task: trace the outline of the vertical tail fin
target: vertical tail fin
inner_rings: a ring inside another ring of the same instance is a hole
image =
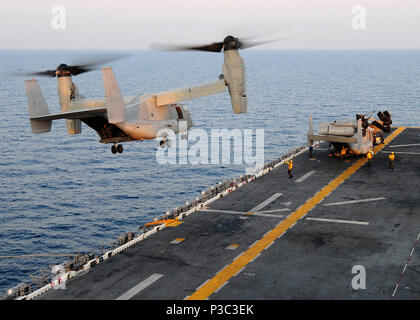
[[[111,68],[102,68],[103,77],[106,102],[108,121],[110,123],[119,123],[125,121],[125,105],[117,82],[114,74]]]
[[[357,121],[357,149],[360,150],[361,150],[362,146],[362,140],[363,134],[362,136],[363,131],[362,124],[362,120],[360,117]]]
[[[313,134],[313,128],[312,115],[309,115],[309,127],[307,136],[308,136],[307,142],[308,146],[312,146],[313,144],[313,140],[310,138]]]
[[[30,117],[31,127],[33,133],[40,133],[49,132],[51,129],[51,120],[33,120],[33,118],[50,114],[48,107],[38,83],[34,78],[30,80],[25,80],[25,84],[27,96],[28,104],[28,109]]]

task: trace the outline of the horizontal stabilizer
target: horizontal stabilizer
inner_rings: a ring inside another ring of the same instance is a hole
[[[117,82],[114,74],[111,68],[102,68],[102,73],[103,77],[106,102],[105,100],[108,116],[108,123],[119,123],[125,121],[125,110],[126,110],[124,102]]]
[[[92,118],[102,114],[106,114],[107,113],[107,109],[102,107],[98,108],[94,108],[79,110],[74,111],[51,114],[31,118],[31,120],[44,121],[48,121],[60,119],[83,119]]]
[[[51,114],[50,113],[48,107],[38,83],[34,78],[30,80],[25,80],[25,86],[27,95],[28,105],[28,109],[30,117],[31,127],[33,133],[40,133],[49,132],[51,129],[51,120],[35,120],[34,118]]]

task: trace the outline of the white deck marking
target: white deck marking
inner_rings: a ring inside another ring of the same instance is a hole
[[[394,297],[399,285],[400,284],[397,284],[393,292],[392,297]]]
[[[244,254],[245,251],[242,252],[233,259],[234,260],[238,259],[242,254]],[[226,267],[226,266],[225,265],[225,267]]]
[[[258,213],[270,213],[277,212],[286,211],[290,211],[290,209],[288,208],[282,208],[280,209],[274,209],[270,210],[258,211]]]
[[[251,260],[250,263],[254,262],[261,254],[261,252]]]
[[[215,291],[213,292],[215,293],[219,292],[221,289],[229,283],[229,281],[226,281],[224,284]]]
[[[255,212],[254,213],[260,210],[264,207],[266,206],[277,199],[279,197],[283,194],[281,193],[276,193],[270,197],[255,207],[248,211],[253,212]]]
[[[398,145],[388,145],[389,148],[402,147],[418,146],[420,146],[420,144],[418,143],[414,144],[410,144]]]
[[[267,250],[276,242],[274,241],[268,245],[264,250]]]
[[[164,275],[160,274],[155,273],[150,276],[129,290],[116,299],[117,300],[129,300],[141,291],[143,290],[159,279]]]
[[[399,154],[416,155],[420,155],[420,154],[419,152],[415,153],[417,152],[398,152],[400,151],[396,152],[397,156]],[[384,153],[391,153],[391,151],[381,151]]]
[[[235,277],[247,267],[245,266],[241,269],[236,273],[235,273],[233,277]]]
[[[216,274],[220,273],[226,266],[227,268],[227,265],[224,266],[219,270],[214,274]]]
[[[245,214],[245,212],[235,211],[228,210],[212,209],[202,209],[198,211],[213,212],[222,213],[239,214]]]
[[[349,204],[365,202],[376,201],[382,200],[386,200],[386,198],[384,197],[377,197],[379,198],[374,198],[364,199],[354,200],[339,202],[330,203],[326,204],[322,204],[325,206],[331,206],[340,205]]]
[[[198,287],[195,289],[198,290],[208,282],[211,280],[209,279],[208,279]]]
[[[368,222],[357,221],[345,220],[331,219],[319,218],[307,217],[306,220],[318,221],[325,222],[343,223],[350,224],[367,225],[370,223]]]
[[[184,238],[177,238],[175,239],[169,243],[173,244],[177,244],[176,245],[184,241],[186,239]]]
[[[231,244],[225,248],[228,250],[236,250],[239,246],[239,244]]]
[[[314,171],[310,171],[308,172],[304,175],[295,181],[297,183],[303,182],[306,179],[316,172],[317,171],[312,170]]]
[[[258,238],[256,241],[249,246],[249,248],[256,244],[259,240]]]
[[[224,210],[202,209],[198,211],[207,212],[225,213],[232,214],[247,215],[247,212],[239,212]],[[271,217],[274,218],[280,218],[284,217],[283,215],[275,214],[266,214],[257,212],[255,213],[251,212],[253,213],[249,216]]]

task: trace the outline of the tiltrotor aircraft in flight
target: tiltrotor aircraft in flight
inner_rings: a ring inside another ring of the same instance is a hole
[[[32,132],[37,134],[49,132],[51,128],[52,120],[65,119],[68,134],[72,135],[82,133],[81,123],[84,123],[96,131],[100,138],[100,143],[112,143],[111,151],[115,154],[123,152],[123,146],[117,143],[156,138],[161,129],[170,129],[177,133],[181,130],[187,130],[193,126],[190,112],[178,102],[215,94],[223,92],[228,88],[234,114],[247,113],[246,79],[244,62],[238,51],[261,43],[254,43],[244,42],[232,36],[228,36],[222,41],[203,46],[181,47],[171,48],[177,50],[198,50],[214,52],[224,52],[224,63],[222,67],[222,73],[216,81],[188,88],[135,96],[122,97],[113,69],[108,67],[102,69],[105,98],[99,99],[88,99],[80,95],[77,85],[72,81],[72,77],[96,69],[99,63],[70,66],[62,63],[54,70],[31,73],[26,75],[57,77],[58,83],[58,94],[60,106],[60,113],[51,114],[38,83],[36,79],[25,80],[29,114]],[[166,136],[162,136],[161,146],[170,146]],[[185,129],[180,128],[180,120],[186,121],[187,125]]]

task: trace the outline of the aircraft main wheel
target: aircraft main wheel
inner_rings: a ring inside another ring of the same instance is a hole
[[[172,147],[172,143],[171,140],[167,140],[166,143],[166,144],[168,148],[168,149]]]
[[[163,141],[162,139],[159,143],[159,145],[162,149],[163,148],[166,146],[166,142],[167,142],[165,138]]]
[[[123,151],[123,146],[122,145],[118,145],[117,147],[117,151],[118,153],[122,153]]]
[[[114,154],[116,154],[118,152],[116,144],[115,146],[114,144],[111,148],[111,152]]]

